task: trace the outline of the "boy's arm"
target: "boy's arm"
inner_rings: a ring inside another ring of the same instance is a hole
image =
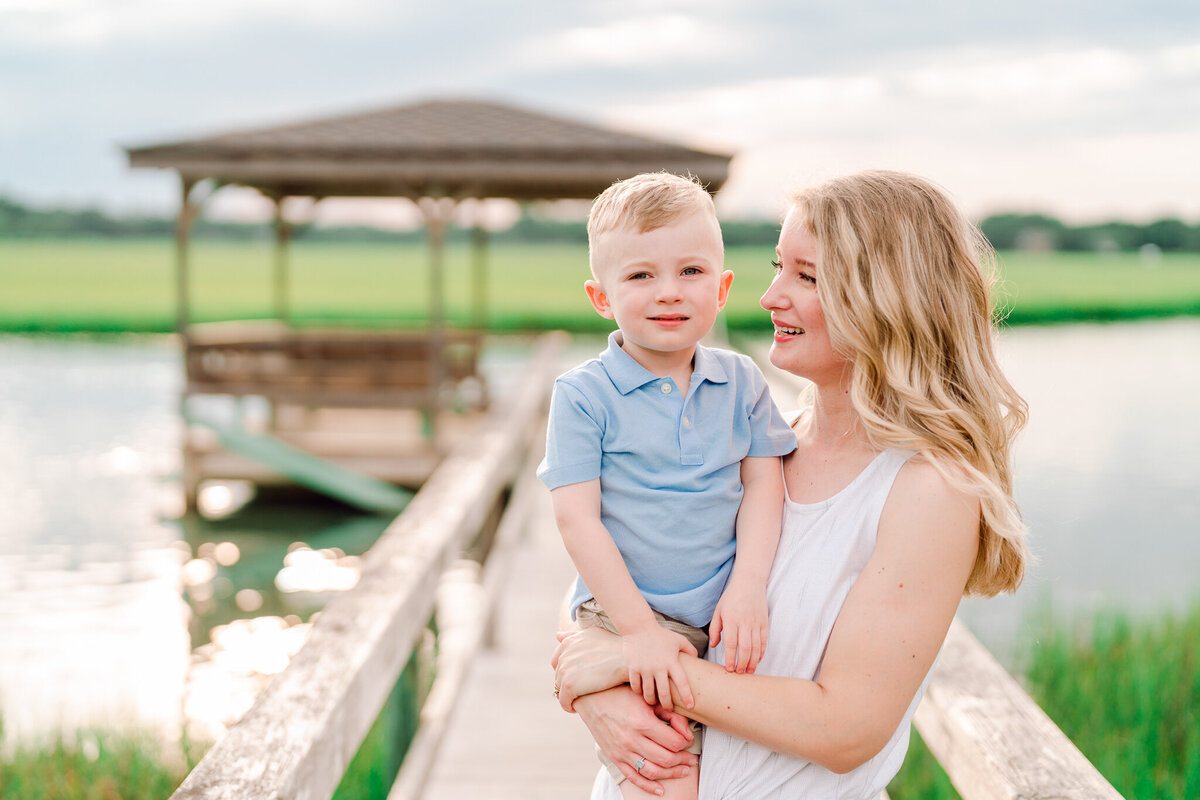
[[[780,537],[784,496],[780,459],[774,456],[764,457],[746,457],[741,464],[743,495],[736,520],[736,553],[732,574],[715,612],[710,629],[710,642],[714,647],[724,635],[726,667],[728,671],[753,672],[765,651],[767,636],[767,612],[766,585]]]
[[[550,491],[556,522],[565,545],[585,584],[621,634],[630,660],[630,681],[632,688],[650,702],[671,697],[668,679],[674,681],[686,704],[691,702],[691,693],[678,658],[680,651],[696,656],[696,651],[685,638],[661,628],[634,582],[616,545],[600,519],[600,486],[598,478],[587,481],[559,487]]]

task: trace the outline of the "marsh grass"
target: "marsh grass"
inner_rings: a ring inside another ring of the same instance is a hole
[[[1111,783],[1127,798],[1200,798],[1200,603],[1194,603],[1186,613],[1167,613],[1154,620],[1135,620],[1119,612],[1105,612],[1088,621],[1063,626],[1046,613],[1034,626],[1036,634],[1025,673],[1031,695]]]
[[[1185,613],[1168,612],[1155,619],[1134,618],[1118,612],[1101,612],[1088,619],[1064,622],[1045,610],[1031,622],[1022,680],[1031,696],[1123,796],[1132,800],[1192,800],[1200,797],[1200,602]],[[904,767],[888,789],[893,800],[958,798],[941,768],[915,733]]]
[[[40,747],[16,747],[10,752],[0,747],[0,800],[167,800],[207,750],[207,746],[183,742],[182,757],[167,758],[161,745],[148,737],[114,732],[82,731]],[[332,800],[385,800],[416,729],[420,712],[418,698],[429,691],[421,682],[421,674],[415,652],[346,770]],[[0,717],[0,745],[3,745],[3,721]]]
[[[1120,793],[1131,800],[1187,800],[1200,797],[1200,606],[1198,602],[1185,614],[1167,613],[1156,619],[1133,618],[1109,611],[1085,620],[1064,623],[1045,611],[1029,624],[1023,679],[1029,693]],[[43,748],[21,748],[0,756],[0,799],[9,800],[161,800],[168,797],[200,754],[188,753],[186,767],[165,764],[158,745],[144,738],[86,732]],[[337,800],[368,800],[385,797],[415,727],[419,687],[416,668],[411,662],[350,766],[336,796]],[[892,800],[957,800],[958,795],[915,731],[904,767],[888,788]]]
[[[164,756],[161,746],[147,737],[113,732],[81,731],[70,737],[64,737],[42,747],[18,747],[0,754],[0,798],[7,800],[108,800],[119,798],[162,800],[170,795],[193,764],[189,759],[173,764]]]
[[[167,332],[174,324],[174,255],[170,240],[0,240],[0,330],[19,332]],[[1089,319],[1113,319],[1200,313],[1200,254],[1166,254],[1156,266],[1146,267],[1134,254],[1024,253],[1001,253],[1003,280],[997,300],[1011,324]],[[428,254],[422,245],[410,243],[337,243],[297,241],[291,249],[290,305],[294,320],[302,324],[340,323],[391,325],[425,319],[428,302]],[[591,311],[582,288],[588,273],[586,247],[566,244],[508,244],[491,247],[486,293],[494,329],[607,331],[612,325]],[[200,241],[192,249],[190,293],[196,320],[263,318],[272,316],[271,246],[268,242]],[[730,329],[765,330],[769,323],[757,301],[771,278],[771,247],[728,247],[725,264],[737,275],[725,314]],[[468,320],[473,292],[469,248],[454,244],[445,251],[446,312],[452,320]]]

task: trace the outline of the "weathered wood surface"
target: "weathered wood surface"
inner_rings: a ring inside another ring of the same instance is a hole
[[[536,454],[532,452],[526,458],[527,469],[519,479],[498,527],[493,544],[482,570],[472,561],[462,561],[443,576],[438,596],[438,653],[435,681],[421,710],[419,728],[389,794],[389,800],[416,800],[420,797],[452,715],[462,694],[464,679],[478,650],[485,639],[488,623],[512,562],[512,555],[529,521],[535,492],[543,491],[534,474]]]
[[[533,491],[531,517],[525,535],[516,543],[497,608],[495,645],[480,650],[473,658],[421,797],[425,800],[561,800],[587,798],[599,765],[589,733],[577,716],[563,712],[552,695],[553,673],[549,666],[559,608],[574,571],[554,523],[548,492],[539,485]]]
[[[477,365],[483,337],[475,331],[444,331],[436,342],[428,331],[369,331],[350,329],[295,329],[276,321],[213,322],[190,327],[184,344],[188,394],[252,395],[313,406],[379,408],[405,407],[426,401],[433,386],[442,386],[441,377],[458,385],[470,379],[475,387],[462,401],[478,408],[487,398]]]
[[[916,727],[965,800],[1118,800],[1121,796],[959,620],[954,620],[932,680],[915,717]]]
[[[440,576],[482,524],[501,493],[522,466],[531,435],[541,427],[559,340],[542,343],[501,425],[495,425],[448,458],[364,558],[361,580],[354,589],[330,603],[314,625],[307,643],[225,738],[212,748],[172,796],[172,800],[327,800],[336,788],[348,764],[390,692],[432,612]]]

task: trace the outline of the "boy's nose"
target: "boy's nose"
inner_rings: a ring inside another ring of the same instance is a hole
[[[682,299],[682,294],[679,286],[676,281],[669,280],[664,280],[659,283],[657,295],[658,302],[676,302]]]

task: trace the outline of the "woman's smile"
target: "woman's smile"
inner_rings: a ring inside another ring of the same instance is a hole
[[[803,335],[805,331],[802,327],[784,325],[778,322],[774,322],[774,338],[778,341],[782,341],[797,336]]]

